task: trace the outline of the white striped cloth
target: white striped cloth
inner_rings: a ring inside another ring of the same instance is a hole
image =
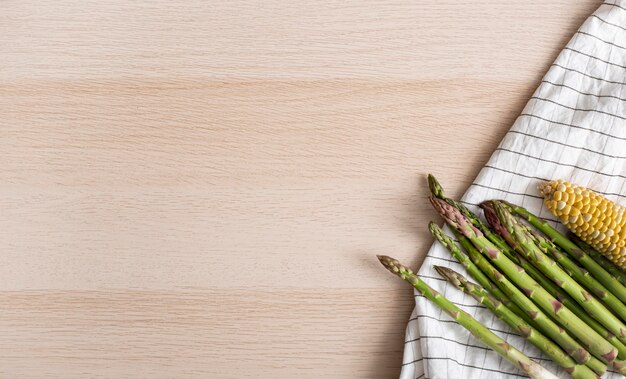
[[[476,205],[487,199],[502,198],[521,205],[544,218],[554,219],[544,207],[536,187],[540,180],[562,178],[601,192],[612,200],[626,204],[626,39],[626,0],[614,0],[603,3],[596,12],[587,19],[560,54],[521,114],[462,199],[472,210],[477,211]],[[416,294],[416,305],[407,327],[401,379],[444,378],[486,378],[490,379],[524,377],[514,366],[483,345],[425,298]],[[434,243],[418,274],[428,283],[516,347],[520,349],[560,377],[568,376],[537,349],[515,334],[489,311],[442,280],[431,266],[442,265],[466,273],[441,245]],[[606,377],[619,377],[613,373],[607,373]]]

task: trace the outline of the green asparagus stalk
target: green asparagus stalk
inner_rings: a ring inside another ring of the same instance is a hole
[[[411,284],[414,288],[440,308],[471,333],[478,339],[517,367],[532,378],[541,379],[557,379],[557,377],[549,371],[529,358],[492,332],[471,316],[451,302],[429,286],[409,269],[401,264],[396,260],[392,258],[384,256],[377,256],[381,263],[390,271]]]
[[[462,275],[449,268],[438,266],[434,266],[437,272],[449,282],[463,292],[469,295],[492,311],[495,315],[524,337],[558,364],[575,379],[592,378],[598,377],[591,369],[584,365],[579,365],[557,345],[551,340],[542,334],[531,325],[514,313],[506,306],[483,288],[476,284],[469,281]]]
[[[506,250],[502,250],[507,257],[520,266],[547,291],[575,314],[588,325],[592,327],[597,332],[618,349],[618,357],[621,359],[626,359],[626,347],[614,334],[610,332],[601,324],[589,315],[571,296],[566,293],[529,262],[521,256],[510,249]],[[491,202],[484,202],[481,206],[489,223],[499,234],[504,235],[513,242],[515,241],[511,239],[507,230],[500,222],[496,214]]]
[[[612,345],[552,296],[522,269],[508,258],[474,226],[455,208],[446,202],[440,199],[431,198],[431,202],[435,208],[444,218],[448,224],[471,240],[478,250],[491,260],[507,277],[524,290],[524,293],[545,311],[557,320],[563,325],[587,347],[590,352],[608,363],[612,362],[616,359],[617,351]],[[577,362],[582,363],[588,359],[588,353],[583,349],[584,353],[582,355],[563,346],[566,352],[572,356]]]
[[[555,245],[551,241],[547,240],[542,236],[530,230],[531,234],[539,247],[550,256],[574,279],[580,284],[593,293],[599,299],[620,318],[624,321],[626,320],[626,305],[623,303],[605,287],[593,277],[591,276],[590,272],[582,268],[574,262]]]
[[[583,347],[549,317],[532,301],[490,263],[488,259],[480,253],[468,238],[455,231],[455,235],[471,260],[484,274],[502,290],[505,296],[509,298],[521,308],[526,310],[532,321],[531,324],[535,326],[543,333],[551,338],[576,360],[580,363],[584,363],[579,359],[587,359],[585,364],[600,376],[604,374],[607,367],[604,363],[588,353]]]
[[[575,259],[586,269],[614,295],[619,298],[622,302],[626,303],[626,284],[620,283],[620,281],[614,277],[604,268],[574,243],[543,220],[540,219],[524,208],[510,203],[505,203],[513,213],[528,221],[532,225],[551,239],[555,244],[559,246],[568,254]]]
[[[535,244],[532,236],[509,212],[506,207],[499,202],[495,201],[491,202],[500,221],[507,229],[508,233],[508,237],[516,241],[517,252],[521,254],[533,264],[556,284],[560,287],[579,303],[590,315],[602,324],[612,333],[616,335],[622,342],[626,342],[626,326],[614,315],[597,299],[571,277],[562,269]]]
[[[440,227],[435,222],[429,222],[429,229],[431,233],[451,254],[460,263],[465,267],[470,276],[480,284],[484,288],[507,307],[511,309],[514,313],[523,318],[528,322],[532,324],[532,321],[527,314],[514,303],[496,286],[485,275],[471,260],[462,250],[453,239],[446,235]]]
[[[626,285],[626,273],[621,269],[600,253],[592,247],[581,240],[575,235],[571,234],[572,235],[568,235],[573,243],[577,245],[597,263],[601,266],[611,275],[621,283],[621,284]]]

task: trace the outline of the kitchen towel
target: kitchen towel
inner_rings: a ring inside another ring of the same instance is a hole
[[[558,225],[555,219],[542,205],[542,200],[537,190],[537,184],[544,179],[562,178],[593,189],[622,204],[626,203],[626,0],[604,2],[596,12],[587,19],[560,54],[545,76],[523,111],[461,200],[473,211],[478,211],[477,204],[486,199],[502,198],[521,205]],[[487,378],[491,379],[525,377],[519,370],[480,343],[464,329],[421,295],[415,294],[416,305],[407,327],[401,379]],[[442,280],[433,269],[433,265],[448,266],[462,273],[467,273],[440,244],[434,243],[418,273],[430,285],[508,341],[560,377],[569,376],[537,349],[515,334],[489,311]],[[618,374],[608,372],[605,377],[618,378]]]

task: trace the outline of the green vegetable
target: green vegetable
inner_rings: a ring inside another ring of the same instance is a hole
[[[553,260],[545,254],[535,242],[531,233],[512,216],[507,206],[497,201],[493,201],[492,205],[502,225],[507,229],[508,233],[503,236],[507,241],[511,240],[517,252],[523,256],[534,265],[545,275],[566,292],[577,302],[594,318],[602,324],[622,341],[626,336],[626,326],[615,316],[597,299],[571,277]],[[596,355],[610,363],[615,359],[614,351],[609,355],[601,354],[578,334],[576,335]],[[572,333],[578,332],[578,328],[572,329]],[[594,335],[601,337],[594,331]],[[603,342],[608,343],[608,341],[602,339]],[[588,328],[590,328],[587,324],[583,324]]]
[[[509,325],[513,329],[556,362],[575,378],[597,378],[597,375],[587,366],[578,364],[558,346],[551,340],[542,334],[531,325],[511,311],[507,306],[491,295],[483,288],[469,281],[465,277],[451,269],[439,266],[434,266],[439,274],[460,290],[469,295],[488,308],[499,318]]]
[[[428,285],[418,277],[408,268],[402,265],[396,260],[392,258],[384,256],[378,256],[381,263],[390,271],[411,284],[414,288],[440,308],[478,339],[517,367],[532,378],[541,379],[557,379],[556,376],[540,365],[533,361],[520,351],[514,348],[483,325],[467,313],[459,308]]]
[[[574,243],[543,220],[542,220],[524,208],[510,203],[505,203],[513,213],[528,221],[532,225],[543,233],[551,240],[568,254],[579,262],[585,268],[614,295],[626,304],[626,284],[622,283],[607,271],[602,265],[597,262]]]
[[[468,238],[481,253],[488,258],[512,281],[545,312],[555,319],[582,342],[590,352],[608,363],[612,362],[616,359],[617,351],[611,344],[545,290],[520,267],[513,262],[505,255],[475,227],[455,208],[446,202],[440,199],[431,198],[431,202],[435,208],[444,218],[449,225]],[[579,363],[584,363],[589,357],[587,350],[577,351],[564,349]]]
[[[429,222],[429,229],[431,233],[451,254],[455,258],[465,267],[471,277],[479,283],[482,287],[486,289],[495,297],[519,316],[524,318],[528,322],[532,322],[529,316],[514,303],[496,286],[489,279],[472,261],[462,250],[452,238],[446,235],[440,227],[433,222]]]

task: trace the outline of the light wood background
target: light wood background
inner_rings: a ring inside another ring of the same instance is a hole
[[[431,241],[425,225],[436,216],[425,200],[424,174],[435,172],[453,195],[461,195],[518,114],[561,47],[601,1],[414,0],[410,1],[57,1],[5,0],[0,5],[0,378],[85,378],[89,377],[178,378],[395,378],[400,372],[404,327],[413,306],[412,290],[380,268],[374,256],[385,252],[418,267]]]

